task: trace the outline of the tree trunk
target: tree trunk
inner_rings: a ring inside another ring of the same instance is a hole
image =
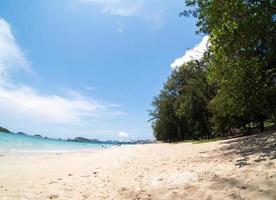
[[[181,127],[179,126],[177,127],[178,131],[178,140],[181,140],[182,139],[181,134]]]
[[[264,130],[264,121],[261,121],[260,124],[260,128],[261,134]]]

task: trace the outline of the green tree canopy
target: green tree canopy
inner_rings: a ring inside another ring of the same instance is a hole
[[[178,140],[196,138],[209,137],[211,133],[220,134],[231,133],[231,129],[249,126],[253,124],[258,125],[263,130],[265,120],[272,120],[276,123],[276,2],[272,0],[186,0],[189,10],[184,11],[180,15],[197,17],[198,33],[203,33],[209,35],[209,42],[208,49],[203,59],[187,63],[172,72],[159,96],[154,99],[151,113],[154,132],[157,139],[164,140]]]

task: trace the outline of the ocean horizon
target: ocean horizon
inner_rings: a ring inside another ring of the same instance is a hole
[[[0,132],[0,152],[9,152],[13,151],[28,152],[63,152],[68,151],[89,150],[93,150],[114,146],[114,144],[105,143],[97,142],[85,142],[71,141],[56,139],[40,137],[27,135],[10,133],[6,133]]]

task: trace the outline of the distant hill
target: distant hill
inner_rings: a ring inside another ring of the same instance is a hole
[[[44,138],[42,137],[44,136],[37,134],[33,136],[38,137]]]
[[[22,132],[19,132],[15,134],[22,135],[27,135],[27,134]]]
[[[109,140],[103,141],[96,139],[90,139],[82,137],[76,137],[73,139],[68,138],[67,141],[78,142],[85,142],[94,143],[111,144],[115,145],[128,144],[146,144],[154,142],[151,140],[137,140],[127,141]],[[31,137],[35,137],[40,138],[49,139],[47,136],[43,137],[43,136],[39,134],[32,135],[26,134],[28,133],[20,132],[14,133],[5,128],[1,127],[0,128],[0,132],[9,133],[20,135],[28,136]],[[59,138],[55,140],[64,140],[60,138]],[[56,139],[54,138],[49,138],[52,139]]]
[[[71,141],[84,142],[88,142],[101,143],[101,141],[97,139],[90,139],[82,137],[77,137],[73,139],[67,139],[67,141]]]
[[[10,131],[8,129],[1,127],[0,128],[0,132],[10,133]]]

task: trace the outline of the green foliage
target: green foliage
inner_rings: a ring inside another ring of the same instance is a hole
[[[176,140],[204,138],[210,137],[211,129],[209,121],[211,115],[208,109],[208,104],[214,93],[214,89],[208,84],[206,67],[203,62],[196,61],[194,62],[190,62],[173,71],[165,85],[159,96],[154,99],[153,104],[154,109],[150,113],[153,118],[152,121],[155,137],[159,140]]]
[[[275,1],[258,1],[254,0],[248,1],[241,0],[223,1],[200,1],[193,1],[193,3],[199,6],[196,11],[198,14],[198,26],[202,32],[209,34],[210,38],[210,44],[209,52],[212,56],[210,60],[209,71],[210,81],[219,85],[218,93],[212,101],[212,107],[215,108],[214,113],[216,118],[223,121],[227,120],[229,125],[233,125],[239,127],[252,122],[261,123],[265,120],[274,116],[276,103],[275,98],[276,53],[276,44]]]
[[[209,47],[203,60],[187,63],[178,69],[173,71],[160,95],[154,99],[152,112],[154,133],[157,139],[164,140],[179,140],[209,137],[211,132],[220,135],[231,134],[231,130],[239,128],[245,129],[254,125],[259,126],[263,131],[265,119],[276,123],[276,2],[271,0],[231,0],[227,1],[213,0],[186,0],[186,5],[190,8],[179,15],[197,17],[198,32],[209,34]]]

